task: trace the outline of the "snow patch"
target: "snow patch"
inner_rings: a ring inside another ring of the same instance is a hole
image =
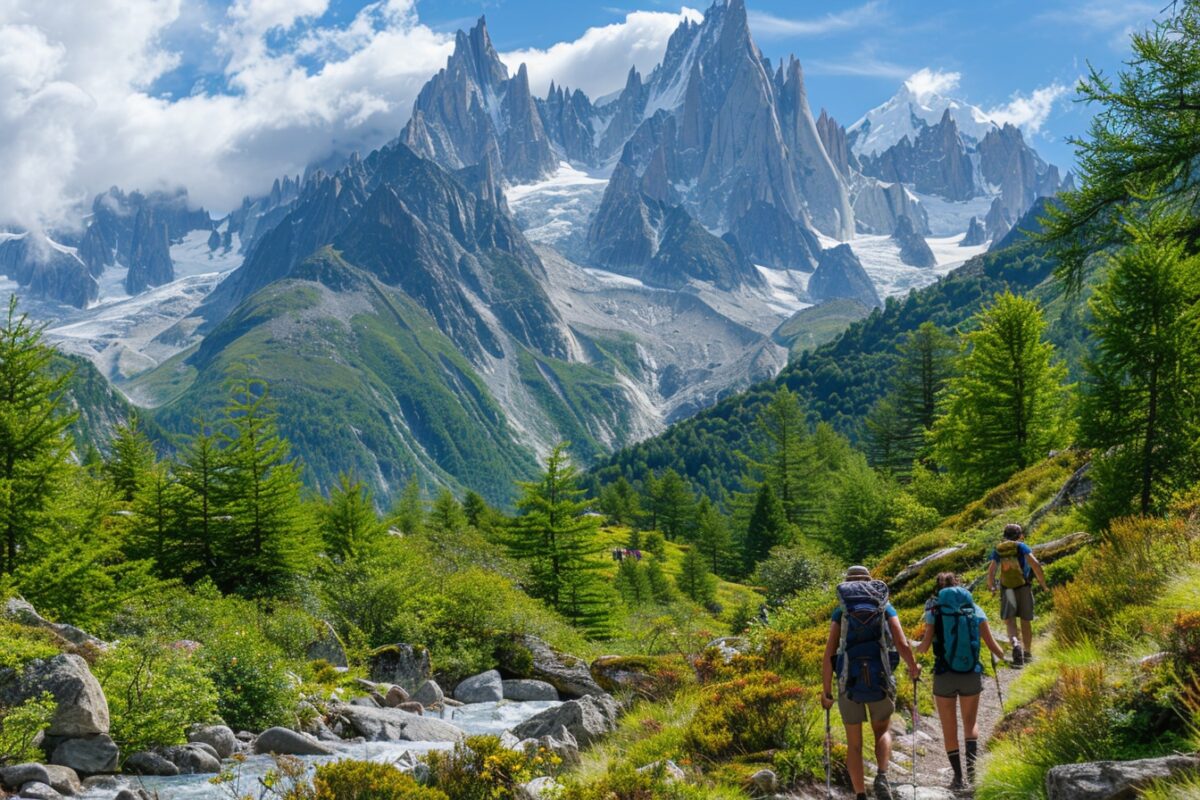
[[[632,277],[618,274],[595,268],[583,268],[584,272],[590,276],[603,283],[614,285],[637,287],[638,288],[646,288],[645,284],[639,279]]]
[[[781,314],[789,316],[795,312],[814,305],[807,301],[807,287],[811,274],[795,270],[775,269],[760,265],[755,265],[758,272],[768,283],[770,294],[769,307]]]
[[[911,290],[925,288],[963,264],[967,259],[986,251],[987,246],[971,247],[958,247],[966,233],[959,233],[953,236],[925,238],[935,256],[936,266],[928,268],[915,267],[900,261],[900,245],[887,235],[868,235],[860,234],[847,243],[859,259],[881,298],[907,295]],[[829,248],[844,243],[821,234],[819,238],[822,247]]]
[[[973,215],[982,223],[987,215],[994,198],[990,194],[963,201],[950,201],[935,195],[914,194],[926,211],[931,236],[945,237],[963,233],[968,229],[970,219]]]

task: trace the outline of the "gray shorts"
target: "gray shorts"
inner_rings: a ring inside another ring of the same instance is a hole
[[[1031,622],[1034,618],[1034,600],[1032,583],[1015,589],[1008,589],[1000,587],[1001,598],[1000,603],[1000,615],[1002,620],[1017,618]]]
[[[844,725],[860,725],[866,722],[869,715],[871,721],[876,722],[888,719],[895,711],[895,705],[893,700],[889,698],[867,703],[860,703],[850,700],[843,694],[838,695],[838,706]]]
[[[964,673],[946,672],[939,674],[935,674],[933,681],[933,695],[940,697],[956,697],[960,696],[967,697],[978,695],[983,692],[983,673]]]

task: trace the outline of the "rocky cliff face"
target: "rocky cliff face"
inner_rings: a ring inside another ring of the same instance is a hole
[[[50,300],[83,309],[98,298],[99,288],[97,282],[75,249],[54,241],[45,235],[27,234],[0,234],[0,273],[18,283],[22,290],[38,298]]]
[[[874,307],[883,305],[870,278],[866,273],[857,257],[848,245],[842,244],[822,252],[819,263],[808,284],[808,291],[811,298],[817,303],[839,298],[845,298],[855,300],[869,307]]]
[[[900,260],[907,265],[923,268],[928,268],[936,266],[936,258],[926,241],[916,230],[911,220],[906,216],[901,215],[898,220],[891,238],[900,246]]]

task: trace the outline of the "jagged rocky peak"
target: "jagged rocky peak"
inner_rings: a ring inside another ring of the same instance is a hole
[[[0,274],[16,282],[22,290],[36,297],[84,309],[99,297],[99,286],[75,248],[57,241],[45,233],[1,233],[0,238]]]
[[[1020,130],[1010,123],[989,132],[979,144],[979,168],[984,180],[1000,190],[1000,198],[1010,216],[1015,219],[1023,215],[1034,203],[1038,197],[1053,196],[1063,187],[1057,167],[1045,163],[1026,143]]]
[[[561,148],[563,155],[573,163],[593,164],[597,159],[597,148],[595,126],[597,114],[589,98],[581,91],[577,89],[572,92],[569,88],[557,87],[552,80],[546,99],[538,102],[538,108],[547,136]]]
[[[886,183],[875,178],[855,175],[852,191],[852,199],[857,229],[863,233],[890,235],[895,232],[898,220],[902,217],[908,218],[918,233],[925,235],[929,233],[928,218],[925,208],[900,182]]]
[[[895,229],[891,237],[900,247],[900,260],[907,265],[923,268],[928,268],[936,266],[936,259],[930,247],[923,237],[918,233],[909,217],[902,214],[898,219]]]
[[[872,281],[863,268],[862,264],[848,244],[841,244],[825,250],[821,254],[818,265],[808,283],[808,292],[812,300],[817,303],[839,298],[847,298],[855,300],[869,307],[882,306],[881,301]]]
[[[138,294],[150,287],[162,285],[174,279],[174,270],[170,255],[170,240],[166,221],[158,219],[150,209],[140,208],[135,216],[128,269],[125,284],[127,292],[132,295]]]
[[[857,159],[849,148],[846,131],[823,107],[816,123],[817,131],[823,146],[832,163],[842,175],[849,176],[852,170],[859,170]]]
[[[511,79],[490,40],[485,20],[482,16],[469,32],[457,31],[454,50],[445,67],[426,83],[415,101],[411,119],[402,132],[399,140],[418,153],[453,171],[491,160],[498,173],[515,182],[533,181],[552,173],[556,163],[538,104],[530,94],[527,70],[523,65]]]
[[[985,218],[984,222],[989,240],[993,245],[1002,239],[1013,226],[1014,219],[1000,197],[995,197]]]
[[[966,247],[979,246],[987,243],[987,235],[983,224],[975,215],[970,218],[967,230],[963,238],[960,242],[960,246]]]

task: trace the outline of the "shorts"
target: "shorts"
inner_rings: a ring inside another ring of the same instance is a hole
[[[1000,616],[1002,620],[1017,618],[1031,622],[1034,618],[1034,600],[1032,583],[1015,589],[1008,589],[1000,587],[1001,598],[1000,603]]]
[[[866,703],[860,703],[850,700],[843,694],[838,695],[838,709],[845,725],[860,725],[867,721],[868,713],[871,721],[876,722],[888,719],[895,711],[895,704],[893,699],[889,698]]]
[[[933,694],[938,697],[967,697],[979,695],[983,690],[983,676],[981,672],[969,673],[947,672],[934,675],[933,684]]]

